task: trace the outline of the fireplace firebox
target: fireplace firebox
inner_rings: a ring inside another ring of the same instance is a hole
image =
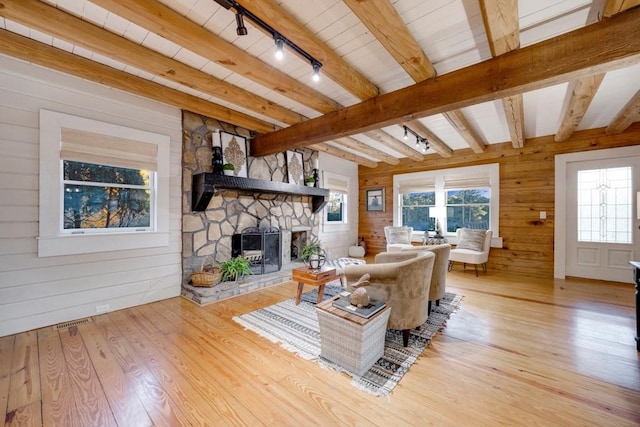
[[[282,241],[280,229],[274,227],[264,228],[251,227],[244,230],[241,233],[232,235],[232,257],[242,256],[246,258],[250,261],[250,266],[253,274],[262,274],[276,272],[280,270],[282,266],[281,262]]]

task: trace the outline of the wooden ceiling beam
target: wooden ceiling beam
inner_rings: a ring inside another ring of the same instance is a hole
[[[443,114],[445,119],[455,128],[475,153],[481,153],[485,151],[485,146],[480,137],[460,110],[454,110]]]
[[[379,129],[374,129],[364,133],[364,135],[409,158],[416,161],[423,161],[424,157],[423,155],[396,138],[384,131]]]
[[[310,144],[309,147],[315,150],[324,152],[333,156],[354,162],[365,167],[374,168],[378,166],[377,162],[371,160],[340,149],[325,143]]]
[[[345,137],[334,140],[334,142],[347,148],[352,149],[379,160],[392,165],[396,165],[400,163],[399,159],[382,151],[372,147],[356,139],[349,137]]]
[[[518,0],[481,0],[480,4],[485,28],[487,35],[492,56],[496,57],[520,47]],[[502,102],[513,148],[521,148],[524,144],[524,109],[522,93],[509,97],[503,98]]]
[[[242,6],[266,22],[277,31],[303,49],[316,59],[322,63],[321,74],[325,75],[355,96],[362,100],[374,97],[380,93],[378,87],[370,81],[318,38],[316,35],[286,12],[283,7],[279,5],[273,0],[242,0]]]
[[[525,136],[524,135],[524,110],[523,95],[519,94],[508,97],[502,99],[503,106],[513,148],[520,148],[524,147]]]
[[[480,3],[483,20],[492,56],[496,57],[516,49],[520,48],[519,29],[518,0],[481,0]]]
[[[554,138],[554,142],[562,142],[568,140],[581,122],[583,117],[596,94],[605,74],[602,73],[591,76],[584,77],[573,81],[569,84],[568,93],[570,93],[570,99],[566,108],[562,121]]]
[[[341,106],[335,101],[271,66],[250,55],[246,52],[212,33],[181,15],[156,0],[137,0],[133,3],[129,0],[92,0],[93,3],[115,14],[163,37],[221,66],[273,90],[277,93],[315,110],[323,113],[338,110]]]
[[[419,135],[427,140],[431,148],[443,157],[448,158],[453,157],[453,150],[445,143],[434,133],[427,128],[423,123],[418,120],[406,122],[402,125],[409,127]]]
[[[40,1],[26,0],[3,0],[3,6],[0,10],[0,16],[58,38],[150,73],[181,84],[222,99],[229,100],[234,104],[282,123],[291,125],[306,120],[304,116],[276,104],[268,100],[216,78],[126,39]],[[57,25],[50,25],[53,21]]]
[[[414,81],[419,82],[436,76],[436,70],[399,15],[391,1],[387,0],[344,0],[344,2],[376,38],[411,77]]]
[[[374,129],[514,95],[546,87],[566,81],[631,65],[640,62],[640,9],[636,9],[573,31],[471,66],[382,95],[275,132],[252,139],[252,153],[260,156],[367,131]]]
[[[178,108],[184,109],[261,133],[271,132],[278,128],[273,125],[236,111],[162,85],[130,74],[73,54],[58,49],[5,30],[0,30],[0,53],[4,54],[52,69],[161,102]]]
[[[640,89],[627,103],[620,111],[605,130],[605,134],[610,135],[618,134],[624,132],[631,124],[640,120]]]

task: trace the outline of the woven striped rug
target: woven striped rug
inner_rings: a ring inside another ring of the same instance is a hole
[[[305,359],[317,361],[323,366],[342,372],[347,372],[353,379],[352,383],[358,388],[379,396],[387,396],[398,383],[429,343],[432,337],[444,327],[449,316],[460,307],[462,296],[447,292],[438,306],[433,305],[431,313],[426,323],[418,329],[412,329],[408,347],[402,347],[402,331],[386,330],[384,355],[362,377],[352,373],[320,356],[320,336],[315,304],[317,296],[317,288],[304,294],[299,305],[295,306],[295,297],[271,306],[233,318],[237,322],[247,329],[253,331]],[[325,288],[324,299],[328,298],[343,290],[340,286],[329,285]]]

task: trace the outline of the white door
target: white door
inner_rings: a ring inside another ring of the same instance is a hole
[[[640,157],[622,158],[567,163],[566,246],[566,275],[571,276],[629,283],[632,273],[629,263],[640,250],[639,246],[640,238],[635,202],[640,182]]]

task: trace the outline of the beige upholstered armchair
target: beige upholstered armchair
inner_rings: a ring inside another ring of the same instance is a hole
[[[384,229],[387,245],[387,252],[393,252],[402,250],[404,248],[412,248],[411,240],[413,231],[413,227],[397,226],[385,226]]]
[[[403,345],[407,347],[410,330],[423,324],[428,318],[428,301],[435,254],[429,251],[408,252],[387,252],[376,255],[375,264],[355,265],[346,265],[344,269],[348,289],[352,291],[351,285],[357,281],[363,275],[368,273],[370,283],[366,288],[371,298],[385,301],[392,308],[387,328],[403,330]]]
[[[455,249],[451,249],[449,260],[449,271],[451,270],[454,262],[463,262],[463,269],[466,268],[466,264],[474,264],[476,277],[478,276],[478,265],[482,265],[483,271],[487,272],[487,265],[492,237],[492,230],[480,230],[464,228],[459,228],[457,232],[458,243]]]
[[[429,251],[434,253],[435,255],[434,265],[432,274],[429,294],[428,313],[430,314],[433,301],[438,306],[446,291],[446,285],[451,245],[447,244],[440,244],[438,245],[417,246],[409,249],[403,249],[402,252],[417,251]]]

